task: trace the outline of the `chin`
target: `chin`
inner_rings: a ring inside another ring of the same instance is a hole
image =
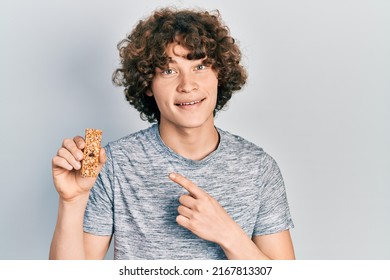
[[[207,122],[195,121],[189,121],[187,122],[178,124],[178,126],[185,128],[189,128],[187,129],[194,128],[199,128],[205,125],[206,123]]]
[[[188,129],[194,128],[193,129],[197,128],[201,128],[202,126],[206,126],[210,124],[210,120],[212,123],[212,125],[214,125],[213,118],[212,116],[208,118],[186,118],[186,120],[180,119],[181,120],[171,121],[171,124],[177,127],[180,127]]]

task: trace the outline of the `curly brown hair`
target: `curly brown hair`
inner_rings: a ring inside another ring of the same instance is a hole
[[[176,10],[172,8],[164,8],[154,12],[149,18],[140,21],[129,35],[117,45],[121,60],[120,68],[116,69],[112,78],[114,84],[118,86],[124,86],[124,91],[127,101],[139,111],[142,119],[152,123],[160,120],[160,112],[153,96],[151,97],[145,94],[150,88],[157,67],[161,69],[168,67],[169,60],[166,54],[166,48],[170,43],[177,42],[189,51],[186,59],[195,60],[205,58],[204,63],[212,66],[218,74],[218,95],[214,115],[229,101],[234,91],[240,90],[247,80],[247,74],[244,68],[240,63],[241,53],[234,39],[230,35],[229,29],[223,23],[219,11],[210,12],[198,10]]]

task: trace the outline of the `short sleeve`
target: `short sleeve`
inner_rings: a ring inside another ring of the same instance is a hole
[[[290,213],[284,182],[279,168],[276,162],[272,157],[265,153],[262,163],[261,173],[260,204],[253,235],[264,235],[276,233],[285,230],[293,228],[294,226]]]
[[[112,157],[110,151],[109,144],[105,148],[107,160],[97,178],[96,182],[91,190],[84,217],[84,231],[96,235],[112,235],[113,231],[113,178],[113,170]]]

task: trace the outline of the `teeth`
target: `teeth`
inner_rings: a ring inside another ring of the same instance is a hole
[[[199,100],[197,101],[188,102],[180,103],[179,106],[193,105],[198,103],[202,100]]]

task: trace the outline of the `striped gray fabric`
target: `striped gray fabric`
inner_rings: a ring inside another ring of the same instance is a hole
[[[108,159],[100,174],[91,192],[84,219],[84,231],[97,235],[114,235],[114,259],[226,259],[224,252],[217,244],[201,239],[176,223],[178,200],[179,196],[188,192],[168,178],[169,173],[176,172],[185,176],[216,199],[249,236],[269,234],[292,228],[293,224],[290,214],[283,180],[279,169],[274,159],[254,144],[240,137],[219,129],[220,141],[218,148],[203,160],[195,161],[180,156],[164,144],[159,134],[158,125],[154,124],[149,128],[130,135],[109,144],[105,147]]]

